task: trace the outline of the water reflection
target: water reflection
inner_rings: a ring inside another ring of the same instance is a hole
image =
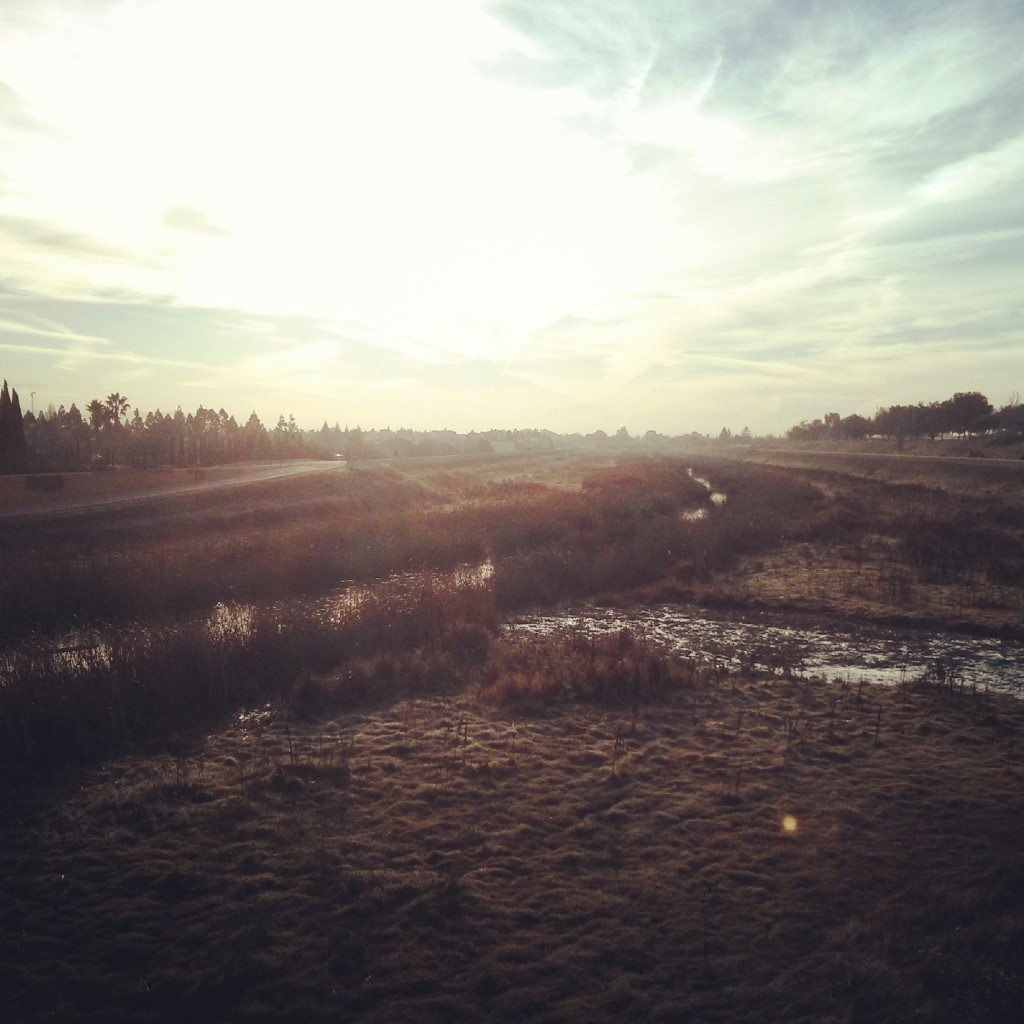
[[[702,477],[695,476],[692,467],[686,471],[692,480],[703,486],[708,492],[709,500],[714,507],[720,507],[725,504],[728,499],[725,493],[714,490],[713,485],[710,481]],[[708,509],[704,507],[682,513],[681,518],[685,521],[694,522],[699,521],[707,517]]]
[[[464,591],[488,587],[495,570],[490,559],[480,563],[461,565],[449,571],[431,570],[403,573],[365,584],[347,584],[320,596],[269,603],[218,602],[208,614],[183,620],[152,624],[111,625],[101,629],[75,630],[56,635],[35,636],[0,650],[0,685],[18,673],[80,672],[112,669],[116,657],[134,648],[141,648],[158,636],[200,630],[213,644],[247,644],[260,628],[280,629],[282,622],[303,619],[337,627],[353,619],[367,603],[377,601],[394,609],[414,608],[418,599],[431,589]]]
[[[612,633],[629,627],[671,652],[732,669],[750,669],[772,672],[790,671],[807,676],[895,685],[929,674],[948,683],[1020,695],[1024,689],[1024,645],[1014,641],[929,631],[896,630],[871,627],[801,627],[767,616],[756,618],[716,617],[702,610],[668,606],[623,610],[589,607],[546,615],[519,616],[509,628],[516,633],[550,634],[567,628],[595,634]]]
[[[748,616],[716,615],[704,610],[674,606],[621,610],[586,606],[555,613],[518,616],[508,627],[513,633],[546,635],[569,629],[598,634],[629,629],[641,633],[668,651],[724,668],[796,673],[812,676],[895,685],[928,674],[950,684],[1022,695],[1024,691],[1024,643],[940,632],[886,629],[880,627],[800,626],[779,615]],[[447,573],[425,572],[406,573],[375,583],[345,586],[320,597],[272,605],[220,603],[200,621],[212,641],[246,643],[261,624],[299,615],[324,623],[342,624],[368,602],[383,598],[392,607],[412,606],[425,587],[440,587],[482,591],[490,586],[495,567],[489,562],[461,566]],[[70,671],[109,667],[116,653],[151,640],[155,631],[138,625],[99,631],[78,631],[55,638],[35,638],[0,653],[0,682],[13,674],[16,665]]]

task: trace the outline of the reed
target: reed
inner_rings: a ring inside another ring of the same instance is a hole
[[[553,703],[582,701],[611,707],[632,708],[665,699],[669,695],[697,688],[709,678],[707,672],[688,660],[668,657],[643,637],[625,629],[611,636],[593,636],[569,630],[543,642],[530,638],[505,637],[497,641],[478,678],[477,692],[483,699],[504,705],[549,705]]]
[[[393,696],[399,686],[429,688],[445,676],[438,660],[464,665],[472,663],[497,619],[486,589],[429,573],[394,581],[325,612],[300,603],[228,610],[214,621],[198,617],[172,623],[127,626],[106,630],[95,645],[74,644],[71,650],[36,641],[8,650],[0,667],[0,779],[8,782],[48,776],[66,764],[91,761],[277,696],[286,695],[306,680],[349,663],[349,695]],[[413,652],[399,674],[365,668],[394,653]]]

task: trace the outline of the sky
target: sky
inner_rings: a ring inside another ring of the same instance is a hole
[[[1024,3],[1016,0],[337,0],[0,0],[0,373],[36,411],[119,392],[145,412],[224,408],[243,423],[254,410],[268,426],[291,414],[301,426],[475,430],[523,428],[717,434],[722,427],[780,434],[801,420],[982,391],[999,408],[1024,388]]]

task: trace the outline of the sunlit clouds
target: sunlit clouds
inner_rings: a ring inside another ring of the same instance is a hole
[[[545,426],[560,430],[715,431],[724,424],[774,432],[830,407],[846,413],[978,388],[998,403],[1012,389],[1021,301],[1024,155],[1024,15],[1017,4],[745,2],[713,7],[648,0],[588,6],[548,0],[347,3],[220,0],[41,0],[7,3],[0,34],[0,365],[11,380],[49,381],[37,400],[68,404],[119,388],[145,409],[214,402],[238,414],[293,412],[300,422],[431,427]]]

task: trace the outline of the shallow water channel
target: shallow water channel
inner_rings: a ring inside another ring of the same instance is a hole
[[[549,634],[565,630],[602,634],[629,629],[669,651],[711,665],[774,672],[788,671],[811,677],[895,685],[927,675],[956,686],[1024,695],[1024,643],[941,632],[873,627],[805,626],[784,622],[780,616],[715,616],[705,610],[673,606],[622,610],[586,606],[555,614],[520,616],[509,626],[513,634]]]
[[[461,565],[451,570],[398,573],[374,582],[344,585],[320,596],[294,598],[261,604],[241,602],[219,602],[208,612],[168,623],[152,624],[122,624],[78,630],[69,630],[57,635],[37,635],[0,649],[0,686],[28,661],[45,670],[75,672],[109,668],[116,652],[143,645],[162,634],[171,634],[180,629],[206,636],[211,644],[231,642],[244,644],[250,641],[258,625],[299,620],[315,622],[328,626],[338,626],[359,613],[361,606],[379,598],[396,609],[413,605],[423,591],[432,587],[468,591],[487,587],[495,569],[491,560],[482,563]]]
[[[507,628],[512,635],[552,634],[568,630],[598,635],[628,629],[674,654],[731,669],[792,673],[813,677],[896,685],[927,675],[953,685],[1024,696],[1024,644],[1016,641],[932,631],[834,624],[804,625],[778,613],[717,614],[701,608],[668,605],[649,608],[613,609],[587,605],[556,612],[513,617]],[[443,573],[407,573],[373,585],[349,585],[320,598],[288,603],[292,611],[300,604],[305,615],[325,623],[339,623],[383,587],[413,593],[430,578],[442,585],[469,589],[488,588],[495,569],[489,561]],[[72,670],[109,663],[112,642],[123,643],[147,634],[145,627],[126,627],[105,632],[71,633],[46,641],[40,638],[0,653],[0,683],[26,653]],[[260,609],[253,604],[220,604],[201,622],[212,640],[248,639]],[[274,615],[273,605],[261,610]]]

